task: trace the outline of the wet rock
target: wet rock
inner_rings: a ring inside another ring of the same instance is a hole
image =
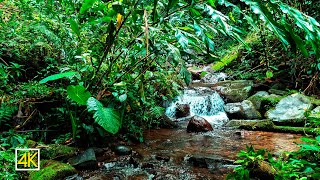
[[[255,108],[255,107],[252,102],[248,100],[245,100],[240,103],[229,103],[224,106],[225,111],[230,119],[261,119],[261,115]]]
[[[68,163],[78,169],[94,169],[98,168],[98,163],[93,148],[90,148],[85,151],[77,156],[70,159],[69,159]]]
[[[159,126],[163,128],[173,129],[178,127],[178,125],[170,118],[166,115],[163,115],[161,119],[160,120],[160,124]]]
[[[221,157],[217,156],[208,156],[194,155],[190,157],[188,157],[186,158],[188,163],[189,163],[196,167],[205,168],[215,168],[219,166],[226,165],[231,165],[235,162],[233,160],[225,159]]]
[[[228,103],[224,105],[224,109],[230,119],[242,119],[243,117],[243,115],[241,111],[241,103]]]
[[[262,161],[257,162],[251,166],[253,167],[251,171],[250,172],[249,176],[252,178],[256,178],[261,179],[271,180],[275,179],[276,171],[270,164],[269,162],[265,161],[262,160]]]
[[[255,108],[254,104],[250,101],[249,100],[245,100],[243,101],[242,101],[241,105],[241,109],[245,118],[248,119],[261,119],[262,116],[261,115]]]
[[[177,106],[176,110],[175,117],[178,118],[186,117],[190,115],[190,105],[188,104],[181,104]]]
[[[115,154],[120,156],[123,155],[130,155],[132,153],[132,149],[126,146],[120,145],[115,147],[114,146],[113,152],[114,150]]]
[[[273,130],[275,126],[274,125],[272,121],[273,120],[231,120],[224,125],[227,127],[232,127],[249,130]]]
[[[155,157],[156,159],[160,161],[169,162],[170,158],[170,157],[165,155],[157,154]]]
[[[267,111],[265,116],[269,119],[271,119],[275,122],[280,123],[295,123],[295,121],[300,121],[305,118],[304,114],[306,110],[310,110],[312,108],[312,104],[308,97],[305,96],[297,93],[286,97],[280,100],[280,102],[276,105],[275,109],[270,109],[272,110]]]
[[[203,132],[212,131],[213,129],[210,123],[205,119],[201,117],[197,116],[193,116],[189,122],[187,128],[187,132]]]
[[[247,100],[251,101],[254,105],[257,110],[259,110],[261,107],[262,98],[268,96],[269,94],[268,92],[264,91],[260,91],[255,94],[249,97]]]
[[[252,90],[253,85],[253,81],[247,80],[240,80],[232,81],[228,80],[226,81],[222,81],[215,84],[213,88],[215,90],[226,99],[224,100],[229,103],[240,102],[248,98]]]
[[[191,73],[192,77],[192,80],[199,80],[201,79],[201,75],[200,75],[203,70],[201,70],[203,69],[195,66],[191,66],[193,67],[188,67],[187,70]]]
[[[78,151],[78,149],[77,148],[64,145],[56,144],[48,144],[50,145],[45,145],[41,146],[41,158],[45,159],[49,159],[62,160],[67,159],[75,155]]]
[[[166,175],[161,174],[156,176],[152,179],[157,180],[175,180],[179,179],[178,176],[177,176],[173,174],[164,174]]]
[[[212,83],[214,84],[220,81],[222,81],[228,78],[227,74],[220,72],[222,73],[216,73],[210,74],[212,73],[207,73],[201,78],[200,82],[207,83]]]
[[[267,91],[271,94],[276,94],[277,95],[284,96],[288,94],[288,92],[286,91],[275,89],[270,89]]]
[[[154,167],[155,166],[151,163],[143,163],[141,166],[142,169],[153,169]]]
[[[50,160],[41,160],[40,170],[38,171],[31,171],[29,177],[30,180],[44,180],[42,179],[48,180],[63,179],[66,177],[76,174],[77,172],[75,168],[68,164],[63,163],[58,161]]]

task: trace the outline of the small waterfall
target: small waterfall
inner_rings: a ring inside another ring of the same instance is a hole
[[[215,126],[219,126],[226,122],[229,119],[224,111],[224,102],[223,100],[218,93],[214,91],[209,88],[201,87],[196,87],[198,88],[186,89],[185,89],[183,94],[177,97],[170,105],[166,110],[166,115],[171,118],[175,118],[175,114],[177,106],[181,104],[189,104],[190,108],[190,114],[191,116],[196,115],[200,116],[206,119],[211,125]]]

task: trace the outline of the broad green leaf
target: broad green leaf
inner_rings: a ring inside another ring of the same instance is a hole
[[[191,82],[191,78],[192,80],[191,76],[192,76],[190,72],[184,67],[182,67],[180,71],[180,73],[184,79],[184,80],[187,85],[188,86]]]
[[[113,134],[116,134],[119,130],[121,126],[120,116],[119,112],[112,108],[106,108],[96,99],[92,97],[90,97],[87,102],[87,107],[89,112],[93,112],[94,113],[93,117],[96,123],[100,125],[102,127],[107,131]]]
[[[75,75],[79,72],[75,72],[71,71],[70,72],[66,72],[52,75],[45,78],[39,81],[40,84],[47,83],[45,82],[57,80],[65,77],[70,77]]]
[[[80,9],[80,14],[82,14],[92,7],[93,5],[96,1],[97,0],[84,0]]]
[[[266,72],[266,76],[268,79],[273,77],[273,75],[272,71],[269,70]]]
[[[123,94],[119,96],[119,101],[122,102],[126,101],[127,97],[127,94]]]
[[[179,43],[183,49],[186,49],[188,45],[188,38],[187,40],[186,36],[183,35],[180,30],[177,30],[175,34],[175,36],[177,39]]]
[[[79,37],[80,37],[80,30],[78,24],[74,19],[71,18],[67,21],[69,21],[71,28],[75,34]]]
[[[81,105],[86,105],[88,99],[91,95],[90,92],[86,91],[85,87],[79,85],[75,86],[71,85],[67,87],[67,93],[70,98],[74,101]]]
[[[217,0],[207,0],[210,6],[215,7],[215,1]]]

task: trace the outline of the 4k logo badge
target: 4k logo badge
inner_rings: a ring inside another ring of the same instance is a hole
[[[30,148],[28,149],[15,149],[15,170],[18,171],[25,171],[36,170],[40,170],[40,149]]]

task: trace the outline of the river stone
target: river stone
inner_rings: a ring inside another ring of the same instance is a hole
[[[261,119],[261,115],[255,108],[255,107],[252,102],[248,100],[245,100],[240,103],[229,103],[225,104],[224,108],[230,119]]]
[[[221,72],[219,73],[212,73],[214,74],[209,73],[205,74],[204,77],[201,78],[200,82],[207,83],[212,83],[214,84],[220,81],[222,81],[228,78],[227,74]]]
[[[286,97],[280,100],[280,102],[276,105],[275,109],[270,109],[272,110],[267,111],[265,116],[269,119],[271,119],[275,122],[285,123],[286,122],[291,122],[296,120],[300,120],[305,118],[304,114],[306,110],[310,110],[312,107],[311,100],[310,102],[309,98],[301,94],[296,93]]]
[[[213,86],[213,89],[217,91],[222,97],[224,97],[226,102],[228,103],[241,102],[249,97],[253,87],[253,81],[249,80],[238,80],[234,81],[228,80],[226,81],[221,81],[217,83]]]
[[[210,123],[205,119],[199,116],[193,116],[189,121],[187,128],[187,132],[205,132],[212,131],[213,129]]]
[[[228,103],[224,105],[224,109],[227,114],[229,119],[239,119],[243,118],[243,116],[241,112],[241,103]]]
[[[178,118],[186,117],[190,115],[190,105],[188,104],[181,104],[177,106],[176,110],[175,117]]]
[[[132,153],[132,149],[129,147],[122,145],[118,145],[120,146],[116,146],[114,149],[114,151],[116,155],[121,155],[119,156],[124,155],[130,155]]]
[[[82,153],[68,160],[69,164],[73,166],[78,169],[93,169],[98,168],[98,165],[94,150],[93,148],[90,148],[88,149]]]
[[[257,110],[259,110],[261,107],[262,98],[268,96],[269,94],[268,92],[264,91],[258,91],[257,93],[249,97],[247,100],[251,101],[254,105]]]
[[[57,161],[51,160],[41,160],[40,169],[39,171],[30,171],[29,179],[32,180],[50,180],[63,179],[66,177],[76,174],[77,172],[75,168],[68,164]]]
[[[262,116],[261,115],[255,108],[254,104],[250,101],[248,100],[244,100],[243,102],[242,100],[241,106],[241,110],[243,114],[246,119],[261,119]]]

